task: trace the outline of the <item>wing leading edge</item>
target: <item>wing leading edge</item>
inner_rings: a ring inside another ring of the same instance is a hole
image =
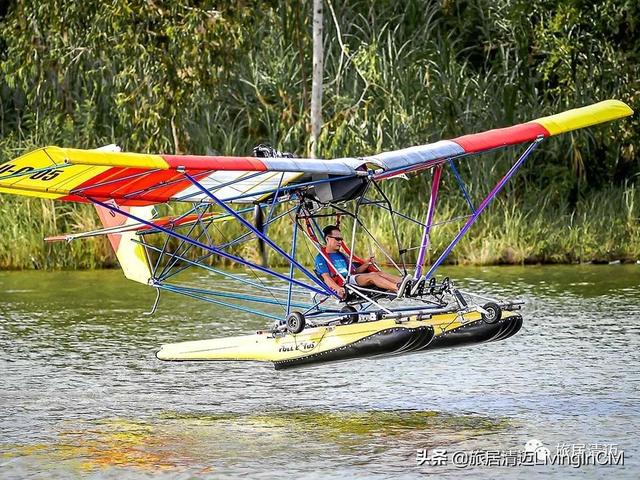
[[[386,178],[403,173],[408,170],[428,168],[445,159],[468,154],[472,154],[517,144],[533,141],[539,137],[548,137],[626,117],[634,113],[630,107],[621,101],[613,100],[607,100],[589,106],[578,108],[516,125],[463,136],[430,144],[394,151],[383,153],[366,158],[382,164],[387,172],[379,176]]]

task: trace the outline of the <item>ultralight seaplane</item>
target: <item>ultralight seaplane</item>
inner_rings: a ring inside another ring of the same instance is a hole
[[[632,115],[634,111],[621,101],[610,100],[521,124],[366,157],[324,160],[294,158],[263,145],[255,148],[254,157],[130,154],[111,146],[90,150],[47,146],[0,165],[0,192],[95,205],[104,229],[56,236],[46,241],[69,241],[103,235],[108,237],[126,277],[157,289],[154,311],[163,290],[266,318],[271,322],[267,329],[248,335],[162,345],[156,356],[162,360],[272,361],[276,369],[358,358],[397,355],[506,339],[518,332],[522,325],[521,302],[490,299],[458,288],[448,277],[437,283],[434,273],[499,192],[545,138]],[[455,163],[487,151],[517,144],[528,144],[501,179],[474,205]],[[468,214],[448,220],[460,222],[457,233],[443,250],[427,255],[433,228],[448,221],[433,222],[444,169],[456,181],[469,209]],[[431,174],[431,186],[423,218],[412,218],[391,202],[382,187],[384,183],[411,173]],[[403,279],[398,292],[361,285],[351,279],[354,265],[367,272],[379,272],[379,266],[356,255],[356,239],[365,235]],[[339,245],[350,266],[342,275],[335,267],[325,247],[321,224],[340,225],[347,234]],[[394,249],[385,248],[362,219],[366,209],[384,210],[396,236]],[[329,265],[334,288],[309,263],[301,260],[300,244]],[[419,245],[406,245],[396,226],[407,221],[418,230]],[[285,222],[291,230],[290,242],[278,244],[270,233]],[[267,247],[289,264],[288,272],[268,266]],[[241,265],[245,273],[217,267],[211,257]],[[161,204],[182,207],[178,213],[159,217],[156,207]],[[256,240],[256,256],[238,254],[239,246]],[[207,272],[196,285],[184,272],[195,269]],[[230,222],[236,222],[240,233],[225,237]],[[409,251],[416,259],[409,265],[405,257]],[[218,288],[234,281],[239,288]],[[426,266],[428,256],[435,259]]]

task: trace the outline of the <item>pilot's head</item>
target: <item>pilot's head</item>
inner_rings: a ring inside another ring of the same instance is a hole
[[[323,229],[323,233],[327,249],[330,250],[337,250],[340,248],[343,238],[340,230],[337,226],[333,225],[328,225]]]

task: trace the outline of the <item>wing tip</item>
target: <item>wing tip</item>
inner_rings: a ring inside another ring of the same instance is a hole
[[[619,100],[614,99],[610,99],[593,104],[537,119],[533,121],[548,130],[551,136],[624,118],[634,114],[634,111],[625,103]]]

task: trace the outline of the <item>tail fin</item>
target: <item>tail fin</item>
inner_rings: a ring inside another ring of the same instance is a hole
[[[120,233],[108,234],[107,236],[115,253],[126,278],[144,284],[148,284],[152,276],[148,259],[144,247],[134,241],[136,233],[132,231]],[[101,206],[96,205],[95,207],[101,221],[105,228],[115,227],[130,224],[136,223],[134,220]],[[119,206],[112,200],[105,202],[121,210],[136,216],[145,220],[152,220],[155,209],[151,206],[133,207],[127,207]]]

